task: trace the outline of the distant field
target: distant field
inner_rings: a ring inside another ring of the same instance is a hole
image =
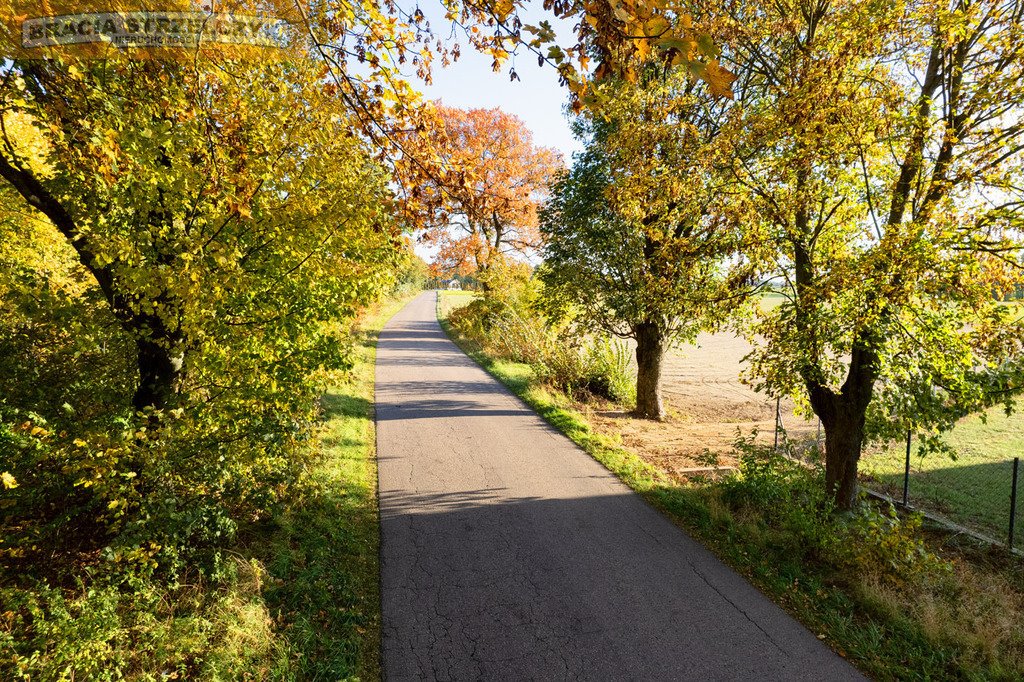
[[[763,310],[770,310],[776,307],[783,302],[786,298],[783,294],[776,292],[762,292],[759,296],[759,301],[760,305]]]
[[[452,310],[465,306],[477,296],[477,292],[472,291],[454,290],[439,290],[438,302],[439,317],[446,318]]]

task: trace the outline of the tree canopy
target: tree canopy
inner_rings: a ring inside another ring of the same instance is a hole
[[[406,150],[411,157],[405,167],[403,194],[405,213],[412,226],[421,231],[421,239],[436,246],[435,270],[440,274],[484,273],[495,258],[512,253],[529,254],[538,248],[537,209],[555,175],[564,166],[560,155],[555,150],[534,145],[530,131],[521,120],[498,109],[459,109],[438,105],[439,125],[428,138],[414,138]],[[428,166],[420,161],[422,154],[432,158]]]

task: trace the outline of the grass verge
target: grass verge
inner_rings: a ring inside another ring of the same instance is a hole
[[[354,364],[345,383],[328,392],[323,399],[325,424],[321,465],[314,473],[314,492],[284,513],[256,552],[270,576],[266,599],[272,613],[276,614],[278,636],[282,639],[281,659],[286,659],[289,676],[301,679],[380,679],[379,529],[374,419],[374,373],[377,336],[384,325],[411,297],[386,303],[365,316],[359,325]]]
[[[863,571],[839,570],[793,549],[800,536],[790,527],[775,525],[771,505],[729,504],[723,486],[713,482],[680,485],[609,436],[595,432],[580,408],[565,396],[539,384],[530,366],[490,358],[473,342],[459,335],[441,318],[445,331],[466,353],[537,412],[678,525],[685,529],[838,652],[874,678],[885,680],[988,679],[1020,680],[1024,675],[1024,597],[1020,589],[1024,576],[1021,565],[998,554],[982,555],[941,547],[950,570],[942,575],[899,582],[881,582],[869,564]],[[438,308],[439,315],[458,305],[441,293]]]

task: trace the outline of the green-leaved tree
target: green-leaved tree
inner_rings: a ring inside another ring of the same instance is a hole
[[[735,181],[769,238],[775,274],[787,295],[785,303],[763,316],[752,332],[762,339],[752,357],[751,377],[764,388],[805,401],[820,418],[825,434],[826,482],[840,509],[856,504],[858,462],[866,437],[890,437],[909,428],[947,429],[963,413],[1009,397],[1021,389],[1022,330],[1017,315],[996,300],[1021,277],[1024,126],[1024,5],[1017,0],[913,0],[895,3],[852,1],[733,6],[730,32],[736,37],[725,50],[743,76],[743,132],[733,163]]]
[[[636,415],[652,420],[664,417],[660,388],[663,357],[670,344],[692,340],[699,331],[719,325],[750,290],[750,258],[739,253],[744,237],[720,168],[729,154],[732,108],[727,100],[713,99],[702,85],[675,74],[666,79],[653,69],[635,86],[623,81],[604,91],[601,113],[580,117],[576,126],[587,145],[568,172],[553,186],[553,196],[542,214],[545,295],[551,307],[573,309],[578,323],[635,340],[638,372]]]

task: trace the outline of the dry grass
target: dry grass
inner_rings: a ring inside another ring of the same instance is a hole
[[[951,567],[949,573],[911,584],[895,585],[879,579],[877,575],[864,576],[852,584],[857,598],[890,621],[906,621],[918,627],[926,640],[938,648],[948,648],[957,651],[957,666],[970,678],[972,671],[983,672],[978,678],[1017,680],[1024,671],[1024,594],[1019,587],[1022,574],[1020,567],[1007,566],[995,567],[977,563],[961,555],[947,557]]]

